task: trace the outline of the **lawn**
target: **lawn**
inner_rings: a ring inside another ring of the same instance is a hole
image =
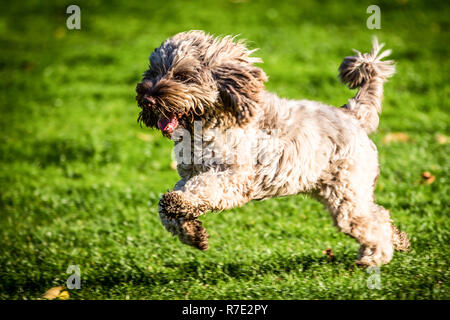
[[[65,285],[69,265],[78,265],[81,271],[81,289],[69,289],[70,299],[450,299],[449,152],[449,49],[450,5],[442,1],[377,1],[381,11],[381,30],[366,28],[366,9],[373,1],[207,1],[153,1],[76,1],[81,9],[81,30],[68,30],[66,9],[73,1],[30,1],[1,4],[0,21],[0,299],[38,299],[51,287]],[[171,167],[171,143],[157,132],[138,125],[135,87],[147,65],[150,52],[169,36],[189,29],[201,29],[217,35],[240,34],[265,62],[262,66],[270,78],[266,88],[285,97],[319,100],[339,107],[355,94],[339,82],[337,68],[344,57],[353,53],[351,49],[369,50],[373,34],[393,50],[392,58],[397,61],[397,74],[385,86],[384,108],[379,129],[372,137],[379,149],[381,172],[376,192],[377,202],[390,209],[395,223],[411,235],[412,249],[409,253],[396,253],[392,262],[379,270],[379,289],[366,285],[374,273],[354,265],[358,243],[335,230],[329,215],[319,203],[301,195],[252,203],[226,212],[207,214],[202,220],[210,234],[210,250],[201,252],[181,244],[164,230],[157,213],[158,198],[177,181],[177,173]],[[331,247],[334,258],[323,253]],[[426,171],[432,176],[427,179],[421,177]]]

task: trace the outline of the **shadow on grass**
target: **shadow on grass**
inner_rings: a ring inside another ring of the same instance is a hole
[[[123,265],[111,263],[107,269],[97,273],[95,265],[87,277],[82,277],[81,291],[71,290],[76,300],[78,295],[84,298],[86,292],[102,290],[105,294],[110,289],[130,285],[152,287],[163,286],[173,283],[177,286],[183,286],[195,281],[200,281],[206,284],[213,285],[220,281],[253,280],[257,277],[268,274],[280,276],[295,272],[306,272],[316,267],[339,266],[352,270],[355,266],[354,257],[349,254],[345,254],[333,260],[326,256],[314,256],[310,255],[296,256],[291,255],[285,256],[275,254],[268,258],[258,261],[235,262],[225,263],[210,261],[199,262],[193,261],[179,264],[167,263],[162,270],[150,271],[139,266],[129,266],[125,269]],[[4,281],[2,285],[2,292],[5,297],[13,297],[19,295],[21,291],[32,297],[37,298],[55,284],[49,278],[43,277],[39,279],[27,279],[19,284],[11,279]]]
[[[104,289],[120,286],[121,283],[125,284],[131,282],[136,285],[141,285],[150,287],[166,285],[170,283],[178,283],[194,281],[200,281],[208,284],[213,285],[220,281],[241,280],[253,280],[259,276],[268,274],[275,275],[283,275],[298,271],[303,272],[319,267],[339,265],[347,270],[355,268],[354,256],[350,254],[346,254],[333,260],[326,256],[313,256],[309,255],[299,256],[286,256],[274,255],[268,259],[265,259],[260,261],[219,263],[211,261],[201,262],[194,261],[178,264],[166,264],[164,269],[160,271],[150,271],[139,268],[127,273],[117,273],[104,279],[88,279],[83,282],[83,288],[100,286]]]

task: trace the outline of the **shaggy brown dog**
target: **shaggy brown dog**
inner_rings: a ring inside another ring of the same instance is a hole
[[[150,55],[150,66],[137,86],[137,100],[141,110],[139,118],[146,126],[159,128],[164,135],[174,140],[178,163],[177,168],[181,178],[172,191],[163,195],[159,204],[160,216],[164,227],[184,243],[202,250],[208,249],[208,235],[197,218],[208,211],[229,209],[246,203],[252,200],[306,193],[322,201],[329,210],[337,228],[355,239],[361,244],[358,263],[364,265],[377,265],[390,262],[394,249],[405,250],[410,246],[407,236],[392,224],[389,211],[375,203],[373,191],[379,172],[376,146],[367,136],[378,127],[384,81],[394,73],[393,61],[381,61],[389,52],[380,53],[380,47],[375,39],[371,53],[346,57],[340,67],[340,79],[351,88],[359,88],[358,94],[340,109],[312,101],[303,100],[299,101],[283,99],[265,91],[264,84],[267,80],[265,72],[253,64],[262,60],[250,56],[253,51],[248,50],[242,41],[235,41],[233,37],[215,38],[200,31],[192,31],[178,34],[163,43]]]

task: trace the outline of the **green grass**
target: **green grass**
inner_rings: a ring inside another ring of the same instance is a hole
[[[51,5],[41,1],[2,5],[0,22],[0,299],[37,299],[50,287],[66,284],[68,265],[79,265],[81,269],[81,290],[69,290],[72,299],[449,299],[449,229],[449,143],[437,143],[436,134],[449,136],[449,5],[439,1],[380,1],[382,30],[366,29],[366,8],[374,1],[356,1],[344,4],[340,1],[242,1],[129,1],[125,7],[118,2],[80,1],[82,30],[70,31],[65,28],[65,9],[72,1],[56,1]],[[380,128],[373,138],[379,149],[381,173],[376,193],[378,202],[391,210],[394,221],[412,236],[412,252],[396,253],[392,262],[380,270],[381,290],[369,290],[366,284],[370,274],[354,265],[358,244],[336,231],[327,212],[315,201],[299,196],[250,203],[244,207],[220,213],[211,213],[202,219],[210,233],[210,251],[200,252],[181,244],[163,229],[157,213],[157,198],[177,181],[177,173],[170,168],[171,142],[164,140],[158,132],[138,127],[134,88],[146,66],[149,53],[174,32],[200,28],[216,35],[241,34],[265,61],[263,68],[271,78],[266,87],[284,97],[312,99],[339,106],[354,94],[337,80],[337,67],[352,48],[368,50],[373,34],[393,49],[393,57],[397,62],[397,75],[387,84]],[[412,138],[407,142],[382,143],[383,137],[390,132],[404,132]],[[432,184],[420,184],[423,171],[430,171],[436,178]],[[332,247],[335,257],[333,262],[321,252]]]

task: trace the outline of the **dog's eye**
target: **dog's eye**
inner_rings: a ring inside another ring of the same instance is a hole
[[[190,79],[186,73],[179,73],[174,75],[174,79],[177,81],[184,82],[189,82]]]

